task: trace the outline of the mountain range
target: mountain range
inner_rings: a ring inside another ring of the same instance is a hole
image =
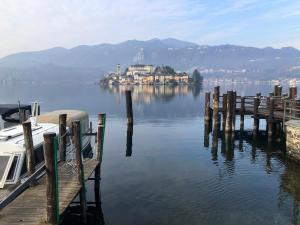
[[[69,49],[58,47],[40,51],[18,53],[6,56],[0,59],[0,79],[31,80],[42,80],[46,81],[57,80],[65,81],[77,79],[78,80],[96,80],[108,72],[115,70],[116,64],[121,64],[123,70],[129,65],[136,63],[140,63],[158,65],[168,65],[175,68],[175,70],[190,72],[196,68],[203,74],[205,78],[222,77],[232,78],[267,79],[271,79],[295,77],[300,77],[300,51],[292,47],[288,47],[277,49],[269,47],[264,48],[260,48],[230,45],[220,45],[216,46],[200,45],[193,43],[170,38],[166,39],[154,39],[146,41],[131,40],[116,44],[82,45]]]

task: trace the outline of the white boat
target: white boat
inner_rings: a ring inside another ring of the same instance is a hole
[[[0,131],[0,209],[7,204],[6,198],[22,185],[28,176],[26,170],[26,162],[25,158],[26,150],[24,144],[23,125],[16,125],[4,129]],[[55,132],[58,136],[59,130],[59,114],[67,114],[67,132],[69,132],[73,121],[80,120],[81,128],[82,132],[84,133],[89,131],[89,118],[86,112],[75,110],[58,110],[35,117],[31,117],[30,119],[32,127],[32,136],[35,156],[36,170],[39,170],[43,165],[44,158],[43,153],[43,134],[47,132]],[[83,153],[90,149],[90,136],[82,136],[82,145]],[[68,134],[67,139],[67,159],[74,156],[68,153],[74,152],[74,147],[73,147],[71,138]],[[25,189],[27,184],[21,188]]]

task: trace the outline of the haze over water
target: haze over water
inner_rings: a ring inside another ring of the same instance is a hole
[[[91,118],[95,123],[97,113],[106,111],[107,117],[104,152],[101,174],[101,194],[103,218],[99,219],[101,213],[100,209],[91,210],[90,224],[100,224],[104,220],[106,225],[171,224],[207,225],[224,224],[236,225],[245,224],[268,224],[293,225],[300,224],[299,219],[300,184],[299,180],[300,166],[285,157],[279,144],[269,147],[265,141],[261,140],[254,143],[249,139],[234,141],[234,151],[224,151],[222,140],[218,138],[218,147],[217,152],[211,149],[212,136],[209,147],[204,147],[204,129],[203,118],[204,92],[213,90],[213,86],[209,85],[199,88],[185,86],[167,87],[135,86],[133,91],[134,121],[132,147],[128,138],[125,109],[124,87],[101,88],[97,85],[87,84],[16,84],[0,85],[0,103],[29,103],[35,100],[41,101],[42,112],[63,108],[81,109],[89,112]],[[237,85],[221,86],[221,92],[236,88],[238,95],[254,95],[257,91],[265,95],[273,90],[273,86],[266,84],[258,85]],[[70,210],[68,220],[65,224],[78,224],[78,217]],[[88,182],[88,202],[93,200],[93,184]],[[252,128],[252,118],[246,118],[246,129]]]

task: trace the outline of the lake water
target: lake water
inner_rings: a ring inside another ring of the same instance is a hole
[[[300,178],[300,166],[284,156],[280,143],[274,143],[271,147],[263,140],[253,141],[249,138],[242,139],[236,138],[229,149],[225,147],[222,139],[209,136],[209,147],[205,147],[203,115],[204,111],[204,92],[213,90],[213,85],[205,85],[200,88],[190,88],[186,86],[168,87],[134,87],[133,94],[134,125],[132,137],[127,131],[125,108],[124,87],[101,88],[93,84],[0,84],[0,103],[15,103],[19,100],[23,103],[28,103],[38,99],[41,103],[42,112],[63,108],[81,109],[89,112],[91,119],[95,122],[99,112],[107,112],[107,121],[101,177],[101,208],[89,207],[89,224],[124,225],[163,225],[167,224],[210,225],[227,224],[233,225],[278,224],[282,225],[299,224]],[[266,94],[274,90],[270,84],[221,85],[221,92],[230,89],[236,89],[239,95],[254,95],[257,91]],[[81,224],[75,207],[69,209],[64,224]],[[94,196],[92,183],[87,183],[88,201],[93,201]],[[246,118],[245,129],[252,129],[252,118]]]

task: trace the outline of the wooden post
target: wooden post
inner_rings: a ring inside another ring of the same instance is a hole
[[[75,150],[76,151],[75,154],[76,166],[78,171],[77,175],[77,179],[80,184],[82,183],[82,175],[81,170],[82,164],[81,151],[80,134],[80,122],[81,121],[77,120],[72,123],[73,131],[73,138]]]
[[[261,103],[261,93],[259,91],[257,94],[256,92],[256,96],[258,99],[258,105],[262,104]]]
[[[83,224],[87,224],[87,216],[86,212],[87,207],[86,203],[85,182],[83,167],[82,162],[81,151],[81,147],[80,134],[81,136],[80,129],[80,122],[81,121],[77,120],[73,122],[73,134],[75,150],[76,151],[75,156],[77,171],[77,177],[78,181],[81,185],[81,189],[79,195],[80,199],[81,213],[83,221],[82,220]]]
[[[126,90],[125,95],[126,93],[126,105],[127,119],[127,123],[132,124],[133,122],[133,117],[132,102],[132,97],[131,92],[130,90]]]
[[[93,125],[92,121],[90,121],[89,126],[89,132],[92,133],[93,131]]]
[[[228,91],[227,94],[227,106],[226,119],[225,132],[231,132],[232,130],[232,119],[233,103],[233,91]]]
[[[105,121],[106,115],[105,113],[102,113],[98,114],[98,119],[97,134],[96,138],[97,146],[96,144],[97,149],[96,154],[96,159],[100,161],[100,163],[102,162],[103,150],[104,139]]]
[[[261,97],[261,93],[259,92],[257,92],[256,95],[257,98],[260,98]]]
[[[214,89],[213,100],[213,115],[214,125],[215,123],[217,127],[219,123],[219,102],[220,90],[220,86],[216,86]]]
[[[38,109],[37,110],[37,114],[40,115],[40,110],[41,112],[40,106],[39,102],[37,107]]]
[[[54,139],[56,135],[55,133],[44,133],[44,153],[46,172],[46,187],[47,207],[46,222],[52,224],[56,224],[57,222],[58,214],[57,216],[58,210],[58,204],[56,196],[57,195],[56,190],[57,190],[57,186],[55,170],[56,165],[55,164],[55,156]]]
[[[291,112],[290,113],[292,117],[293,115],[293,118],[296,114],[296,110],[295,112],[296,106],[296,101],[295,101],[297,97],[297,87],[293,86],[294,87],[290,87],[289,90],[289,99],[291,100],[290,107]]]
[[[26,161],[27,171],[29,176],[33,174],[35,171],[35,158],[33,142],[32,135],[31,122],[25,122],[21,125],[23,126],[24,140],[26,151]],[[34,181],[31,183],[31,187],[32,186],[36,185],[36,182]]]
[[[222,110],[223,110],[222,114],[223,114],[222,126],[222,130],[225,131],[226,121],[227,104],[227,94],[223,94]]]
[[[19,109],[19,119],[21,124],[25,121],[26,121],[25,109]]]
[[[271,97],[270,100],[269,110],[268,123],[268,138],[271,139],[273,135],[273,124],[274,120],[273,122],[274,110],[274,97]]]
[[[104,125],[104,122],[106,115],[105,113],[99,113],[98,116],[98,125]]]
[[[258,113],[259,103],[259,99],[258,97],[254,97],[254,101],[253,116],[254,120],[253,127],[253,136],[256,137],[259,131],[259,117]]]
[[[274,95],[274,96],[278,96],[278,89],[279,85],[275,85],[274,88],[274,93],[273,91]]]
[[[97,143],[96,147],[97,147],[96,155],[96,159],[101,162],[102,162],[102,153],[103,141],[103,137],[104,125],[98,125],[97,128]]]
[[[66,146],[67,136],[66,132],[67,120],[67,114],[60,114],[59,117],[59,149],[60,159],[62,162],[66,161]]]
[[[232,127],[233,135],[235,131],[236,117],[236,101],[237,97],[236,95],[236,91],[233,92],[233,96],[232,111]]]
[[[241,101],[240,116],[240,132],[242,133],[244,130],[244,124],[245,108],[245,97],[241,97]]]
[[[290,87],[289,90],[289,98],[293,100],[297,98],[297,87],[293,86],[294,87]]]
[[[211,120],[210,105],[210,92],[206,92],[205,95],[205,122],[209,122]]]
[[[278,85],[275,85],[274,88],[274,96],[281,96],[282,94],[282,86]]]

